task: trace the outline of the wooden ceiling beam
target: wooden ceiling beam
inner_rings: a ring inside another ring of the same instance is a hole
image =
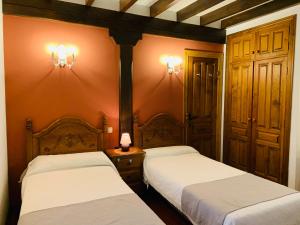
[[[91,6],[94,2],[96,0],[85,0],[85,2],[87,6]]]
[[[125,13],[94,7],[87,7],[83,5],[67,2],[55,0],[26,0],[28,1],[20,0],[3,0],[3,14],[18,15],[59,20],[69,22],[89,25],[108,28],[110,31],[113,30],[135,33],[144,33],[193,40],[220,43],[225,43],[226,37],[226,31],[224,30],[189,24],[181,23],[155,18]]]
[[[273,1],[257,7],[231,17],[227,19],[221,21],[221,25],[222,29],[229,27],[236,24],[250,20],[264,15],[270,14],[274,12],[279,11],[283,9],[300,3],[300,0],[273,0]]]
[[[225,0],[197,0],[197,1],[189,5],[182,9],[177,12],[177,21],[181,22],[191,17],[196,15],[201,12],[206,10],[224,1]]]
[[[121,12],[125,12],[133,5],[138,1],[136,0],[120,0],[120,10]]]
[[[252,1],[246,0],[237,0],[216,10],[204,15],[200,17],[200,25],[206,25],[219,20],[230,16],[248,9],[267,2],[271,0],[250,0]]]
[[[181,0],[159,0],[156,2],[152,5],[151,4],[150,11],[150,15],[151,17],[155,17],[165,11],[169,8],[171,7],[180,1]]]

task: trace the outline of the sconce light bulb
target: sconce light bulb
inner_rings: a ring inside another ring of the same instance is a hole
[[[78,51],[76,47],[74,46],[67,46],[60,44],[62,45],[49,45],[47,50],[51,52],[52,59],[55,66],[58,66],[62,68],[66,66],[70,69],[73,65],[75,61],[76,56]]]
[[[167,70],[168,74],[172,75],[173,74],[179,74],[181,70],[182,58],[178,56],[171,56],[165,55],[161,57],[161,62],[167,66]]]
[[[60,60],[61,58],[61,60],[66,58],[67,56],[67,54],[66,49],[64,45],[59,45],[57,48],[57,55]]]

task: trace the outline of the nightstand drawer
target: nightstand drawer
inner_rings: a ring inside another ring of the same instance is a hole
[[[127,170],[131,168],[136,168],[141,167],[141,166],[143,162],[143,157],[141,156],[136,156],[134,157],[117,157],[114,159],[114,163],[118,170]]]
[[[120,172],[120,174],[121,176],[126,183],[136,182],[142,179],[142,175],[140,170],[130,170],[132,171]]]

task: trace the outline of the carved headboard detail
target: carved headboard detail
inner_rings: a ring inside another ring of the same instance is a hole
[[[179,122],[171,116],[167,114],[162,113],[156,115],[151,118],[143,125],[139,125],[138,118],[135,114],[134,125],[134,139],[135,145],[144,148],[149,148],[169,146],[176,145],[181,145],[185,144],[184,125]]]
[[[84,152],[99,151],[103,150],[103,130],[95,128],[87,122],[83,120],[77,118],[65,117],[57,120],[41,131],[33,134],[33,125],[31,120],[29,119],[26,120],[27,146],[27,162],[29,162],[37,156],[40,155],[61,154],[74,153]],[[106,118],[103,119],[104,126],[106,126]]]

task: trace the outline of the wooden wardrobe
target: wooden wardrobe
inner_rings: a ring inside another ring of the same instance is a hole
[[[235,167],[282,184],[287,184],[291,109],[292,84],[294,53],[295,17],[289,17],[284,19],[249,30],[228,36],[227,43],[227,65],[225,99],[224,138],[224,162]]]

